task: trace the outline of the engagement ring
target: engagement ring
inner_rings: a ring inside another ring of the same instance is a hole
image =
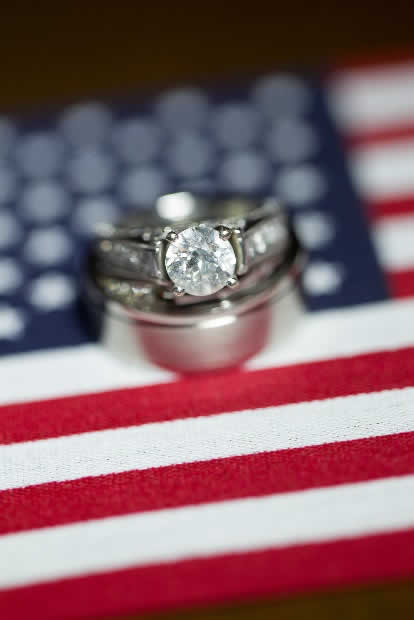
[[[107,331],[110,319],[113,331],[113,319],[129,325],[133,331],[125,340],[138,343],[157,364],[185,372],[216,369],[239,364],[265,345],[270,324],[270,303],[292,289],[302,269],[303,256],[287,213],[274,198],[258,200],[234,197],[219,199],[203,198],[186,192],[160,196],[152,211],[132,213],[117,224],[102,224],[90,248],[85,279],[87,298],[95,316],[100,317],[100,332]]]

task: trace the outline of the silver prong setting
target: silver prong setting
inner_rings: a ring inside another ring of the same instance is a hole
[[[182,297],[185,293],[185,289],[182,288],[177,286],[175,286],[172,288],[172,292],[175,298],[176,297]]]
[[[178,237],[178,233],[172,230],[173,231],[169,231],[165,237],[165,239],[168,243],[172,243],[176,241]]]
[[[237,277],[233,277],[229,279],[226,285],[228,287],[232,289],[238,287],[240,283]]]
[[[221,225],[216,228],[218,232],[221,239],[227,241],[232,237],[233,231],[232,229],[226,226],[222,225]]]

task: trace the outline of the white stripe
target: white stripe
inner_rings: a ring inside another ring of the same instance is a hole
[[[42,483],[75,479],[83,477],[207,460],[268,451],[293,448],[414,430],[414,388],[401,389],[295,404],[148,424],[134,427],[112,429],[0,446],[0,490]]]
[[[115,570],[134,566],[175,561],[196,557],[206,557],[226,553],[237,553],[304,543],[311,543],[403,529],[414,525],[414,475],[327,488],[253,498],[116,517],[8,535],[0,537],[0,589],[67,577]]]
[[[340,124],[348,131],[361,131],[391,127],[402,124],[414,122],[414,63],[399,66],[393,66],[383,70],[374,69],[351,71],[339,75],[332,83],[332,108]]]
[[[268,347],[248,364],[253,369],[321,360],[405,347],[414,345],[414,329],[413,325],[414,307],[414,300],[389,301],[344,309],[333,310],[311,314],[292,322],[291,327],[281,325],[278,311],[289,312],[288,298],[283,305],[275,306],[274,334]]]
[[[383,265],[386,269],[391,271],[395,270],[414,269],[414,215],[401,217],[391,218],[385,218],[377,222],[375,228],[375,240],[379,256]]]
[[[172,374],[151,365],[138,356],[133,360],[121,360],[101,346],[93,343],[74,347],[63,347],[59,349],[7,356],[0,360],[0,405],[12,402],[19,402],[108,390],[164,382],[172,379]]]
[[[414,194],[414,140],[401,140],[385,144],[359,148],[352,151],[351,158],[351,170],[356,183],[365,197],[370,200],[376,200],[392,198]]]
[[[274,305],[275,318],[273,333],[268,347],[247,365],[251,368],[259,368],[325,359],[414,345],[413,317],[414,313],[414,300],[389,301],[352,308],[305,314],[299,307],[293,295]],[[149,384],[172,379],[171,374],[151,366],[140,359],[129,363],[120,362],[98,345],[87,345],[74,348],[65,348],[39,353],[22,354],[6,357],[0,360],[0,404],[25,401]]]

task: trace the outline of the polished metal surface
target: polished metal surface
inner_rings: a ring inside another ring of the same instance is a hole
[[[168,326],[137,321],[131,316],[126,320],[112,314],[103,312],[101,308],[91,305],[89,307],[99,341],[108,353],[130,368],[135,368],[137,373],[144,371],[153,364],[177,373],[188,374],[223,370],[239,366],[254,356],[260,354],[266,364],[269,355],[273,356],[273,351],[284,345],[301,320],[304,312],[300,296],[295,287],[275,303],[271,300],[253,310],[241,315],[215,318],[195,325]]]
[[[267,303],[241,315],[229,315],[208,320],[195,326],[171,326],[147,324],[139,326],[136,332],[141,346],[150,361],[160,366],[177,372],[190,373],[208,371],[238,366],[259,352],[265,345],[268,340],[271,326],[271,304]]]

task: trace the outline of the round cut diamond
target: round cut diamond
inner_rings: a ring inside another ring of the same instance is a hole
[[[221,239],[219,232],[212,227],[205,224],[201,224],[186,229],[179,233],[176,239],[168,245],[165,262],[167,273],[176,286],[182,289],[189,294],[197,296],[203,296],[212,294],[224,287],[235,272],[236,266],[236,256],[230,241]]]

